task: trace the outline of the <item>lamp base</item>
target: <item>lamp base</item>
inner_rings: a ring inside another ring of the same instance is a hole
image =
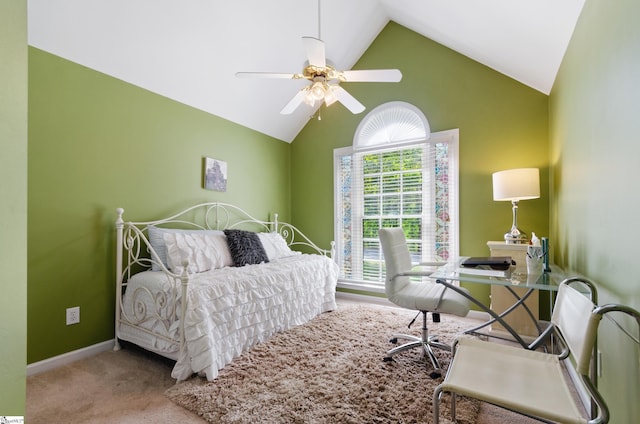
[[[528,244],[529,240],[526,234],[516,229],[516,231],[513,231],[513,230],[509,232],[504,235],[504,239],[506,244]]]

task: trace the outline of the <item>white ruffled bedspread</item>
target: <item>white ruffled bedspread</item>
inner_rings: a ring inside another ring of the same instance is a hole
[[[307,322],[321,313],[336,309],[335,292],[338,275],[338,266],[332,259],[323,256],[303,254],[286,257],[265,264],[223,268],[190,276],[187,309],[185,319],[185,348],[178,354],[172,377],[182,381],[195,373],[205,374],[208,380],[214,379],[222,368],[254,345],[265,341],[273,334]],[[133,311],[135,292],[146,305],[147,310],[157,303],[158,286],[172,286],[160,272],[145,271],[130,278],[123,301],[124,311]],[[170,352],[171,348],[167,342],[138,334],[130,326],[120,325],[121,338],[158,352]],[[159,316],[145,321],[142,326],[163,333],[175,341],[179,338],[178,325]],[[173,305],[171,301],[162,306],[162,310],[170,310]],[[154,279],[156,287],[149,288],[149,281]]]

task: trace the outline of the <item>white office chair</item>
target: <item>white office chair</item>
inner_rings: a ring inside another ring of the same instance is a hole
[[[388,351],[384,359],[389,362],[394,355],[409,349],[420,347],[429,358],[434,369],[430,377],[435,378],[441,377],[441,367],[433,351],[434,347],[451,352],[451,346],[438,342],[438,337],[434,335],[429,335],[427,324],[427,313],[431,312],[435,317],[435,321],[439,320],[439,313],[467,316],[469,309],[470,301],[459,293],[435,282],[425,281],[412,281],[410,276],[427,276],[431,273],[427,271],[413,271],[410,254],[402,228],[384,228],[379,230],[379,236],[386,266],[385,291],[387,298],[396,305],[405,308],[420,311],[423,319],[422,332],[421,338],[405,334],[394,334],[391,342],[396,343],[398,339],[405,339],[410,341]]]

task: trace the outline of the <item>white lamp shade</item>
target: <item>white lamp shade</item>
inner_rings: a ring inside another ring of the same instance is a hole
[[[498,201],[515,201],[540,198],[539,168],[521,168],[502,171],[493,173],[493,200]]]

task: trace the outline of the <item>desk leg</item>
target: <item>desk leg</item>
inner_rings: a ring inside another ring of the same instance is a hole
[[[506,289],[515,297],[516,301],[514,304],[499,314],[497,315],[502,318],[503,318],[515,310],[520,306],[523,306],[534,323],[535,327],[539,329],[537,321],[533,314],[525,303],[524,303],[527,298],[533,293],[533,289],[527,291],[523,297],[519,297],[516,292],[509,287],[503,287]],[[486,322],[479,325],[466,331],[468,332],[475,332],[492,324],[497,321],[494,317]]]
[[[538,335],[540,332],[540,328],[538,319],[534,315],[525,301],[534,291],[534,289],[529,289],[521,299],[518,295],[513,289],[512,287],[506,286],[504,287],[513,295],[517,302],[511,307],[506,310],[504,316],[521,305],[524,308],[529,317],[538,331]]]
[[[488,323],[483,324],[479,327],[482,328],[492,322],[498,322],[505,328],[522,347],[528,349],[529,345],[525,342],[513,327],[512,327],[504,320],[502,316],[509,312],[513,307],[509,309],[501,314],[497,314],[492,310],[481,302],[476,299],[465,291],[443,279],[437,279],[436,282],[442,284],[448,288],[457,292],[478,306],[483,310],[489,314],[492,318]],[[527,293],[523,298],[523,300],[531,294]],[[468,329],[465,333],[470,333]]]

